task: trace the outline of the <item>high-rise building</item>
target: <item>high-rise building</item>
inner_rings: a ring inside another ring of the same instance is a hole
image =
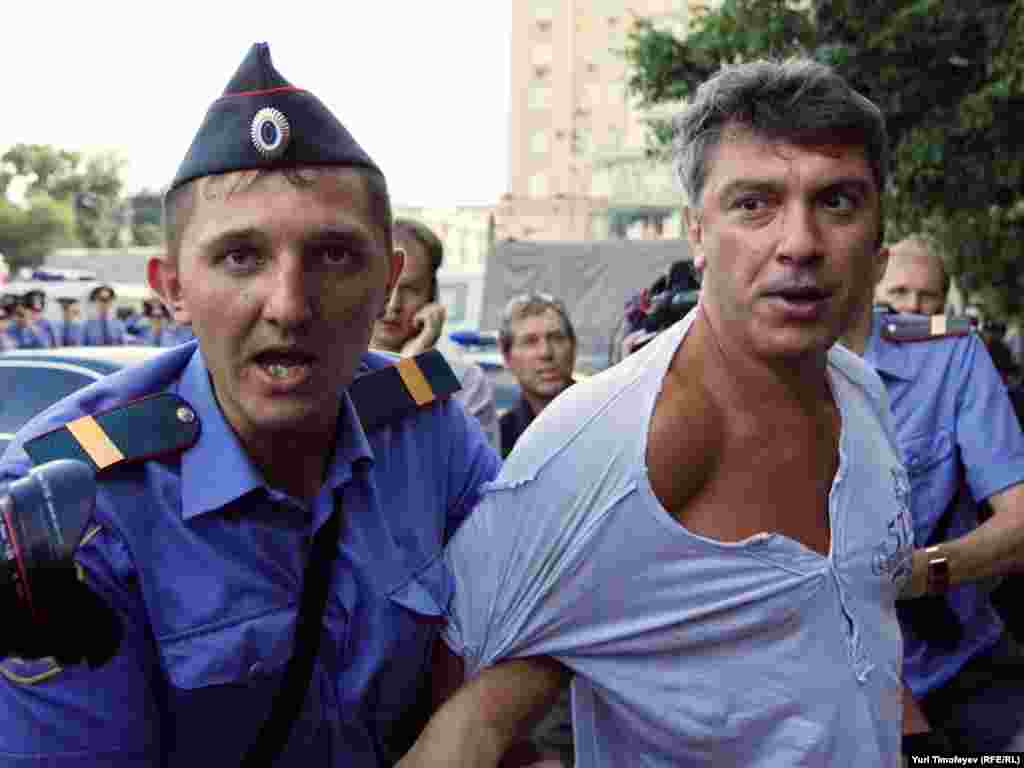
[[[684,37],[693,11],[709,3],[703,0],[513,0],[511,43],[511,76],[509,190],[497,207],[496,232],[498,239],[513,237],[523,239],[584,240],[611,237],[679,237],[679,196],[666,163],[655,163],[646,157],[646,113],[639,110],[627,87],[629,72],[623,53],[629,31],[638,17],[651,19]]]

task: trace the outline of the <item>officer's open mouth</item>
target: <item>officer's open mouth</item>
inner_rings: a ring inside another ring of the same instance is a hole
[[[262,351],[253,357],[253,361],[258,365],[271,377],[277,379],[284,379],[306,370],[316,362],[316,357],[301,350],[288,348],[275,348]]]

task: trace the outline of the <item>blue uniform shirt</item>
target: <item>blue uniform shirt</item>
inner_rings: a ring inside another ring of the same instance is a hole
[[[155,332],[151,324],[141,329],[136,343],[146,346],[163,347],[168,347],[175,346],[187,340],[181,338],[179,333],[175,327],[169,324],[165,323],[159,331]]]
[[[47,348],[49,345],[40,332],[34,325],[20,326],[13,322],[7,332],[8,337],[11,342],[13,347],[17,349],[32,349]]]
[[[123,323],[114,317],[109,316],[105,318],[91,317],[85,322],[83,332],[83,344],[87,346],[100,346],[123,345],[125,333]]]
[[[195,344],[187,344],[115,374],[63,401],[21,430],[5,456],[0,477],[20,474],[28,465],[21,444],[30,437],[87,412],[102,410],[151,392],[173,390],[193,405],[202,423],[198,443],[179,457],[111,468],[102,476],[95,515],[100,527],[78,551],[90,585],[112,603],[122,616],[127,635],[115,659],[97,671],[77,665],[33,684],[19,681],[40,672],[39,665],[10,659],[0,662],[0,766],[177,766],[236,765],[267,716],[290,654],[304,568],[314,531],[327,520],[337,500],[343,499],[343,524],[324,621],[324,637],[307,698],[278,766],[378,766],[384,762],[384,742],[397,718],[414,699],[452,594],[453,580],[442,556],[443,543],[476,504],[479,486],[497,475],[498,460],[476,423],[450,398],[366,435],[345,395],[334,457],[322,489],[311,506],[267,486],[216,406],[204,361]],[[368,353],[363,366],[377,369],[387,359]]]
[[[945,538],[957,538],[976,528],[978,502],[1024,480],[1024,438],[1002,381],[980,339],[976,335],[940,338],[923,342],[895,343],[881,338],[881,314],[876,312],[864,357],[877,370],[888,391],[893,421],[911,484],[911,505],[916,547],[926,544],[957,492],[962,471],[970,493],[962,495]],[[910,626],[904,624],[905,654],[904,678],[917,698],[953,678],[969,659],[993,646],[1004,630],[982,584],[966,584],[952,589],[947,598],[963,627],[963,638],[953,653],[936,650],[921,640]]]
[[[55,332],[58,346],[77,346],[82,345],[84,330],[81,322],[60,322],[55,327]]]

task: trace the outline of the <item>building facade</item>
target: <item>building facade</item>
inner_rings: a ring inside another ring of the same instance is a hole
[[[512,12],[509,189],[496,208],[496,235],[498,239],[591,240],[611,237],[672,238],[682,235],[679,214],[680,197],[667,164],[648,161],[645,151],[647,140],[644,118],[653,114],[639,110],[627,87],[628,67],[622,53],[637,17],[650,19],[684,37],[693,12],[709,3],[698,0],[514,0]]]

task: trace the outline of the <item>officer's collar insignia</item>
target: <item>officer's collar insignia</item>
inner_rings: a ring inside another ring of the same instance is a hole
[[[96,414],[83,416],[27,442],[23,447],[36,465],[57,459],[77,459],[91,465],[96,473],[121,464],[176,456],[193,446],[198,439],[201,424],[193,408],[182,398],[172,393],[158,393]]]
[[[275,158],[281,156],[286,150],[291,139],[291,128],[288,120],[284,113],[277,109],[270,107],[266,107],[259,110],[253,118],[250,130],[250,137],[253,144],[259,153],[266,158]]]

